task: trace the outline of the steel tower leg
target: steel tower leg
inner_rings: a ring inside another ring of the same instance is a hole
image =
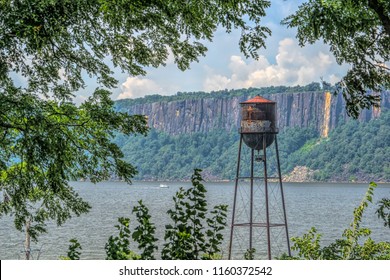
[[[232,256],[232,246],[234,229],[235,219],[236,204],[238,188],[239,175],[240,171],[241,151],[242,148],[243,134],[240,134],[240,138],[238,155],[237,168],[236,173],[235,184],[234,197],[232,213],[232,219],[231,226],[230,239],[229,246],[228,259],[230,260]]]
[[[264,173],[264,178],[265,190],[266,210],[266,226],[267,234],[268,254],[268,258],[270,261],[272,257],[271,250],[271,243],[270,224],[269,204],[268,189],[268,181],[267,166],[267,162],[266,143],[266,135],[264,132],[263,137],[263,153]]]
[[[284,196],[283,186],[282,179],[280,164],[279,153],[278,146],[277,137],[275,134],[275,145],[276,153],[277,165],[279,181],[281,194],[282,203],[284,219],[286,233],[287,245],[288,251],[288,255],[291,256],[290,240],[289,238],[288,227],[286,211]]]
[[[254,198],[254,191],[253,187],[254,175],[254,149],[251,149],[251,161],[250,180],[250,216],[249,227],[250,225],[249,232],[249,249],[251,253],[253,246],[253,218]]]

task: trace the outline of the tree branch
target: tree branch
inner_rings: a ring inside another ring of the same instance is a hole
[[[16,129],[21,131],[25,131],[25,129],[19,126],[11,125],[11,124],[0,121],[0,127],[6,128],[9,129]]]
[[[368,2],[368,6],[376,12],[383,25],[385,31],[388,36],[390,37],[390,19],[389,15],[385,13],[385,10],[382,3],[381,5],[378,0],[369,0]]]

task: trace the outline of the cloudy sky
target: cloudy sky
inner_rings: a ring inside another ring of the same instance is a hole
[[[272,35],[267,40],[267,48],[260,51],[260,56],[259,60],[247,59],[240,52],[238,46],[239,30],[228,34],[222,29],[217,31],[212,42],[207,44],[208,51],[205,57],[201,57],[199,63],[192,63],[190,69],[184,72],[180,71],[170,58],[165,67],[156,68],[147,68],[147,75],[134,77],[119,73],[115,76],[119,81],[117,89],[113,91],[113,99],[136,98],[151,94],[172,95],[179,91],[185,92],[202,91],[214,91],[224,89],[235,89],[253,87],[259,87],[283,85],[304,85],[314,81],[319,82],[321,78],[333,84],[346,72],[347,66],[338,66],[333,56],[329,51],[329,47],[320,43],[303,48],[299,47],[295,35],[295,30],[280,25],[280,21],[297,9],[302,0],[272,0],[272,6],[268,9],[267,16],[263,20],[263,24],[269,27],[272,31]]]

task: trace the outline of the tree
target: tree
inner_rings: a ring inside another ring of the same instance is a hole
[[[369,187],[364,197],[359,206],[354,209],[354,218],[349,228],[345,229],[342,238],[336,240],[327,246],[321,247],[321,234],[318,234],[316,228],[311,228],[307,234],[305,234],[301,237],[296,237],[292,238],[293,244],[292,249],[298,253],[295,257],[291,257],[284,255],[281,259],[298,259],[321,260],[390,260],[390,243],[384,241],[376,243],[370,236],[372,231],[368,228],[362,228],[361,225],[363,214],[370,202],[372,203],[373,192],[377,185],[374,183],[370,183]]]
[[[260,18],[265,15],[265,9],[270,5],[269,1],[259,0],[231,0],[183,1],[175,0],[123,1],[89,0],[74,1],[68,0],[49,0],[19,1],[5,0],[0,2],[0,15],[2,28],[0,32],[1,50],[0,74],[3,88],[10,82],[9,71],[21,74],[27,81],[29,93],[39,93],[47,97],[50,94],[61,100],[68,100],[74,92],[85,86],[82,71],[97,78],[99,83],[109,88],[115,87],[117,82],[112,76],[112,69],[103,59],[110,58],[113,65],[133,75],[145,74],[145,66],[157,67],[164,64],[171,50],[179,69],[186,70],[192,61],[197,61],[198,57],[205,54],[207,49],[200,41],[211,41],[219,24],[229,32],[234,28],[242,29],[242,33],[239,45],[242,52],[247,56],[257,57],[257,50],[265,45],[264,38],[271,32],[268,28],[260,26]],[[247,16],[254,24],[250,26],[245,21]]]
[[[290,27],[297,27],[297,36],[301,45],[311,44],[321,39],[326,43],[330,45],[330,49],[339,64],[346,63],[351,65],[350,69],[340,82],[336,84],[336,92],[342,93],[345,100],[348,114],[354,118],[358,117],[362,109],[374,106],[379,106],[380,97],[369,92],[379,92],[390,87],[390,1],[380,0],[311,0],[301,5],[296,13],[281,21]],[[389,225],[389,207],[388,198],[383,198],[377,211],[379,217],[383,219],[385,226]]]
[[[227,205],[219,205],[215,206],[208,217],[208,210],[206,196],[207,191],[202,183],[203,179],[200,173],[201,169],[195,169],[191,179],[192,187],[186,190],[181,188],[173,198],[175,204],[173,209],[167,211],[173,223],[165,226],[166,229],[164,239],[166,242],[163,246],[161,255],[163,259],[193,260],[200,259],[211,259],[216,258],[221,251],[221,244],[223,240],[223,236],[221,233],[224,229],[226,225]],[[207,222],[208,229],[204,228]]]
[[[339,64],[345,63],[350,64],[350,69],[340,82],[336,84],[336,93],[342,93],[346,103],[346,107],[349,115],[356,119],[362,109],[379,105],[380,97],[370,93],[370,91],[379,92],[390,87],[390,68],[388,63],[390,59],[390,2],[381,0],[310,0],[300,6],[296,13],[281,21],[289,27],[296,27],[300,45],[311,44],[321,39],[330,46],[330,50],[334,55]]]
[[[136,132],[146,133],[145,121],[142,116],[131,116],[113,111],[113,102],[109,98],[109,92],[105,90],[96,90],[91,98],[78,107],[70,102],[57,103],[53,100],[43,100],[36,96],[22,93],[22,89],[17,91],[14,95],[4,92],[0,97],[0,103],[3,108],[9,106],[9,110],[1,112],[1,151],[0,188],[3,192],[5,198],[0,204],[0,215],[7,214],[13,215],[16,229],[21,230],[26,227],[26,258],[30,258],[30,236],[36,241],[39,233],[45,232],[46,220],[55,220],[58,225],[62,224],[74,214],[79,215],[88,211],[90,206],[80,198],[76,192],[69,186],[68,181],[83,178],[89,178],[92,182],[96,182],[107,179],[114,175],[119,177],[128,182],[136,172],[133,166],[122,160],[123,155],[119,148],[111,142],[114,130],[128,134]]]
[[[247,56],[257,57],[256,51],[264,45],[264,40],[271,30],[260,25],[260,21],[270,1],[256,0],[223,1],[219,0],[198,1],[160,0],[140,1],[126,0],[122,1],[92,0],[34,0],[30,1],[2,0],[0,6],[0,186],[4,198],[0,205],[0,216],[6,214],[14,215],[16,229],[21,230],[26,227],[26,258],[29,258],[30,236],[36,240],[39,234],[45,231],[45,221],[54,220],[60,225],[74,214],[79,215],[88,211],[89,207],[68,184],[71,179],[88,178],[95,183],[115,175],[129,182],[136,171],[132,165],[122,160],[123,154],[111,140],[115,132],[127,134],[147,132],[146,121],[142,116],[132,116],[114,111],[109,90],[117,85],[109,62],[132,75],[145,75],[145,67],[164,65],[171,50],[179,69],[184,70],[208,50],[200,41],[210,41],[219,25],[229,32],[235,27],[243,30],[239,44],[241,51]],[[76,92],[84,90],[86,84],[84,79],[85,75],[95,78],[104,89],[96,89],[90,98],[78,107],[72,101]],[[254,23],[250,26],[244,21],[247,17]]]

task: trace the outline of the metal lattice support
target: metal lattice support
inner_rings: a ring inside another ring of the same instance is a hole
[[[284,253],[291,255],[288,231],[287,217],[286,212],[281,174],[278,146],[276,136],[277,132],[261,132],[258,138],[263,146],[262,151],[258,150],[258,154],[256,156],[256,150],[242,144],[245,132],[240,131],[240,137],[233,206],[228,258],[233,259],[243,258],[246,252],[251,252],[253,258],[267,259],[271,259]],[[268,147],[266,139],[270,137],[271,133],[274,138],[274,144]],[[267,158],[267,154],[274,146],[275,156]],[[276,165],[275,171],[270,175],[268,170],[271,165]],[[245,168],[249,165],[249,170]]]

